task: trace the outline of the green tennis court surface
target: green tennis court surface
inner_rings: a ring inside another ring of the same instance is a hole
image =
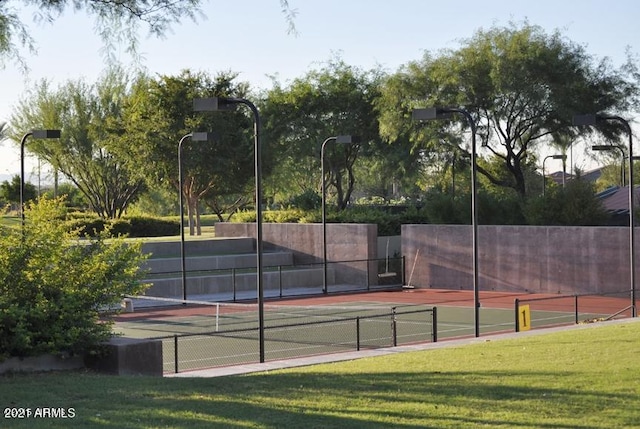
[[[358,301],[334,305],[308,306],[281,305],[264,307],[264,351],[266,361],[365,349],[443,340],[474,335],[474,313],[472,307],[439,305],[435,312],[432,306]],[[259,362],[259,313],[256,305],[222,303],[216,304],[187,306],[175,305],[158,309],[142,309],[118,318],[113,332],[132,338],[154,338],[163,342],[164,372],[178,372],[204,368]],[[515,330],[515,314],[513,309],[487,308],[482,307],[479,313],[481,335]],[[531,328],[574,323],[576,315],[571,311],[544,311],[531,309]],[[579,315],[584,319],[598,318],[605,315],[591,313]]]

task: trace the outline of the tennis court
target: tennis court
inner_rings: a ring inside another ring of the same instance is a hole
[[[429,289],[404,289],[355,294],[331,295],[265,302],[263,309],[263,331],[264,356],[267,361],[374,348],[387,347],[474,336],[473,292]],[[183,303],[179,300],[168,300],[151,303],[139,298],[133,303],[135,311],[117,315],[114,331],[132,338],[154,338],[163,341],[164,372],[179,372],[197,369],[260,362],[260,335],[259,310],[257,304],[195,302]],[[519,309],[514,303],[530,306],[532,328],[606,318],[628,306],[628,299],[621,297],[569,297],[553,295],[481,292],[479,318],[481,335],[517,330],[516,319]],[[623,310],[617,317],[629,317]]]

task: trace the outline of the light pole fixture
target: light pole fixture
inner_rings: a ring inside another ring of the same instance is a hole
[[[630,263],[630,288],[632,317],[636,317],[637,313],[636,308],[635,279],[635,247],[634,216],[634,191],[633,168],[632,130],[628,121],[619,116],[602,113],[600,114],[595,114],[577,115],[573,117],[573,125],[578,126],[593,126],[603,121],[616,121],[622,123],[628,135],[629,139],[628,143],[629,159],[628,167],[629,171],[629,233]]]
[[[471,172],[472,190],[471,206],[472,214],[472,259],[474,306],[474,325],[475,337],[480,337],[479,308],[480,308],[479,289],[478,262],[478,223],[477,200],[477,171],[476,148],[476,125],[470,113],[466,110],[461,108],[441,107],[432,107],[423,109],[416,109],[412,111],[412,120],[422,120],[420,121],[433,120],[450,119],[454,113],[463,115],[467,121],[471,129],[472,144],[471,145],[471,162],[472,168]]]
[[[25,206],[24,196],[25,188],[25,174],[24,161],[25,157],[24,153],[26,140],[30,136],[34,139],[51,139],[60,138],[61,134],[61,130],[57,129],[50,129],[48,130],[32,130],[24,135],[21,140],[21,150],[20,155],[21,169],[20,192],[20,200],[21,222],[22,229],[24,234],[25,215],[24,212]]]
[[[261,145],[260,138],[261,126],[259,113],[257,108],[253,103],[246,99],[242,98],[218,97],[193,99],[194,111],[224,111],[233,110],[237,104],[242,104],[248,107],[251,111],[254,117],[254,145],[255,187],[256,221],[256,245],[257,249],[256,274],[257,299],[258,303],[259,341],[259,357],[262,364],[265,360],[264,329],[264,294],[262,278],[263,278],[263,260],[262,215],[261,154]]]
[[[183,300],[187,300],[186,275],[185,243],[184,226],[184,209],[183,184],[184,178],[182,164],[182,150],[184,141],[189,138],[193,141],[208,141],[208,134],[205,132],[194,132],[185,135],[180,140],[178,146],[178,165],[179,187],[180,222],[180,228],[181,272],[183,296]]]
[[[339,136],[329,137],[323,142],[321,148],[321,172],[322,204],[322,211],[323,251],[323,287],[322,291],[324,294],[328,294],[327,277],[327,239],[326,216],[326,188],[325,171],[324,160],[325,148],[328,143],[333,142],[340,144],[350,144],[355,142],[351,135],[337,135]]]
[[[546,181],[545,164],[547,159],[565,160],[566,160],[567,156],[562,154],[558,154],[556,155],[550,155],[546,156],[543,160],[542,168],[543,184],[542,195],[544,196],[545,195],[546,185]]]
[[[625,174],[624,161],[626,157],[624,150],[620,145],[591,145],[591,149],[595,151],[605,151],[620,150],[622,158],[621,167],[621,187],[625,185]]]

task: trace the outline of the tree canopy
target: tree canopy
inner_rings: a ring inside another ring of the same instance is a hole
[[[45,129],[62,129],[61,139],[45,140],[29,139],[26,143],[27,149],[44,160],[74,183],[87,200],[93,211],[104,218],[119,218],[138,196],[144,183],[137,173],[127,167],[121,159],[115,156],[112,149],[114,136],[109,124],[120,116],[129,90],[128,78],[119,68],[107,72],[95,86],[82,81],[70,81],[53,90],[47,81],[43,81],[21,101],[11,120],[14,130]],[[20,141],[21,134],[13,134],[13,141]]]
[[[11,0],[2,0],[0,4],[0,68],[10,59],[27,68],[19,52],[23,47],[35,52],[36,43],[31,37],[26,23],[21,20],[18,11],[26,6],[33,6],[36,10],[34,21],[52,23],[66,10],[83,11],[95,20],[96,30],[107,48],[116,45],[125,45],[129,52],[135,52],[138,44],[138,32],[141,27],[146,28],[151,35],[161,37],[165,35],[172,25],[180,22],[185,19],[195,20],[202,15],[201,0],[26,0],[16,7]],[[295,11],[290,9],[287,0],[280,0],[280,4],[288,23],[290,33],[295,31],[294,21]],[[106,49],[107,54],[113,49]]]
[[[120,130],[117,153],[133,169],[142,173],[150,186],[165,185],[178,191],[179,179],[177,153],[179,142],[184,136],[193,132],[206,132],[210,134],[209,142],[193,142],[188,139],[182,145],[183,191],[191,227],[199,228],[199,216],[200,203],[204,198],[212,205],[231,195],[238,197],[245,195],[253,180],[253,152],[252,123],[246,112],[241,109],[231,112],[193,112],[193,100],[197,98],[216,97],[245,97],[249,89],[246,83],[236,82],[237,74],[229,72],[220,73],[213,78],[204,72],[197,73],[186,70],[177,76],[161,76],[156,79],[139,79],[126,106],[122,121],[115,126]]]
[[[597,60],[586,53],[585,48],[566,39],[558,32],[549,34],[539,27],[527,24],[480,30],[457,50],[445,50],[436,55],[426,53],[422,60],[408,63],[388,79],[378,106],[381,112],[381,134],[390,141],[406,135],[414,151],[422,150],[427,158],[437,159],[437,154],[458,150],[469,152],[468,124],[463,116],[425,125],[410,122],[411,109],[434,106],[461,107],[470,112],[477,128],[479,141],[484,147],[484,152],[501,159],[505,174],[497,175],[479,166],[479,171],[493,184],[514,189],[522,196],[526,196],[525,164],[533,159],[535,147],[548,142],[552,134],[565,133],[571,136],[588,131],[571,128],[572,116],[579,113],[604,111],[625,112],[637,107],[639,94],[636,65],[631,61],[615,70],[607,59]],[[599,130],[613,137],[620,132],[620,127]]]
[[[304,76],[295,80],[286,88],[277,84],[267,93],[262,106],[266,139],[278,159],[279,167],[270,182],[276,193],[278,187],[298,188],[298,196],[310,191],[317,191],[321,188],[320,167],[321,146],[326,139],[340,135],[350,135],[358,138],[358,143],[344,144],[328,143],[325,147],[325,181],[328,194],[335,196],[338,208],[343,209],[351,197],[355,181],[354,164],[360,154],[378,140],[377,117],[373,108],[373,101],[378,94],[379,78],[374,72],[364,72],[339,60],[329,62],[323,69],[311,71]]]

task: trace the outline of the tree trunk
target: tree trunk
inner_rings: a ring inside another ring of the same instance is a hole
[[[194,223],[194,206],[193,199],[194,199],[192,195],[187,195],[187,205],[188,213],[189,235],[193,236],[195,232]]]

